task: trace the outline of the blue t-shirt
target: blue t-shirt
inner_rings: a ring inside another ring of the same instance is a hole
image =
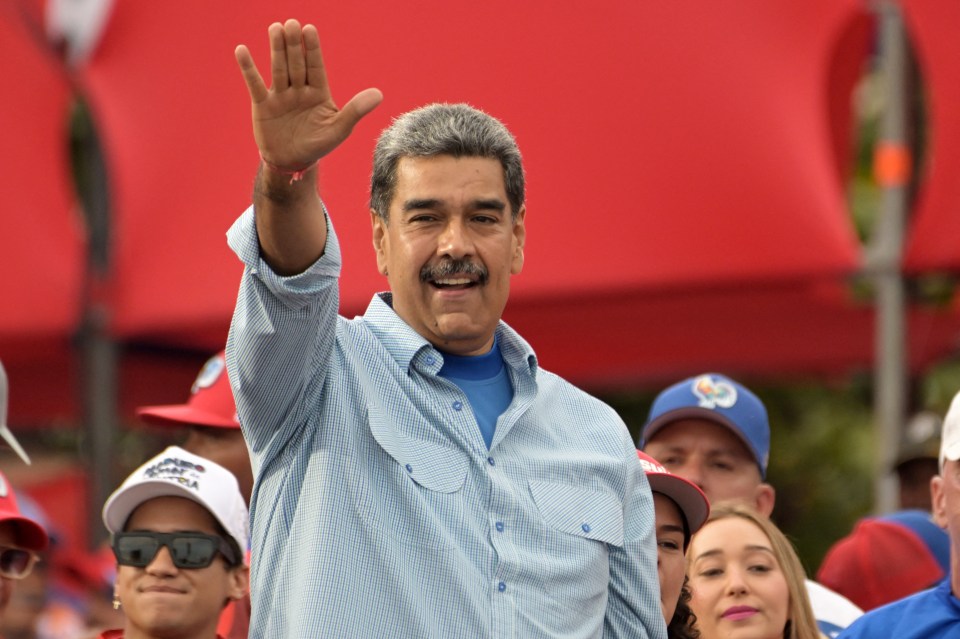
[[[886,605],[866,613],[840,634],[839,639],[861,638],[866,639],[928,639],[951,638],[960,639],[960,600],[952,593],[949,575],[937,586]]]
[[[513,397],[513,391],[496,338],[489,353],[477,356],[459,356],[443,352],[444,363],[437,375],[456,384],[466,395],[488,450],[494,435],[497,420],[510,404]]]

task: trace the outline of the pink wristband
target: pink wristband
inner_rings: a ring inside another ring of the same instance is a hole
[[[297,170],[290,170],[276,165],[266,160],[260,152],[261,161],[272,170],[278,173],[291,176],[289,184],[292,184],[303,179],[306,172],[315,166],[316,162],[307,166]]]

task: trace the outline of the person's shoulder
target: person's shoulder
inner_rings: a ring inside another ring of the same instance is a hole
[[[898,639],[934,639],[955,632],[960,625],[960,609],[953,598],[954,606],[946,601],[942,587],[938,586],[909,596],[869,611],[864,614],[839,635],[838,639],[868,638],[891,635],[894,630]]]

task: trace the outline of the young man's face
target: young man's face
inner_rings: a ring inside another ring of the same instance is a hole
[[[660,585],[661,607],[665,621],[668,625],[673,617],[681,594],[686,568],[684,542],[684,524],[683,517],[677,505],[668,497],[660,493],[654,492],[653,497],[655,509],[655,528],[658,552],[658,576]]]
[[[127,618],[127,625],[140,634],[156,636],[175,636],[214,635],[220,613],[228,600],[241,598],[246,592],[248,575],[246,566],[230,567],[219,554],[207,568],[184,569],[174,566],[168,547],[161,547],[151,562],[144,568],[122,565],[118,566],[116,590]],[[217,535],[214,517],[204,508],[189,499],[175,497],[159,497],[144,502],[131,515],[125,527],[125,532],[196,532]]]
[[[703,490],[711,504],[723,501],[735,501],[747,504],[765,515],[769,515],[773,509],[774,496],[772,487],[763,482],[755,460],[742,441],[725,426],[702,419],[681,419],[663,426],[644,447],[644,451],[659,461],[667,470],[696,484]]]
[[[404,157],[397,164],[397,181],[387,223],[373,213],[373,236],[379,270],[387,276],[393,296],[393,307],[398,316],[440,350],[462,355],[482,354],[491,348],[494,333],[507,301],[511,276],[522,269],[525,233],[523,208],[514,219],[507,197],[501,163],[492,158],[441,156],[431,157]]]

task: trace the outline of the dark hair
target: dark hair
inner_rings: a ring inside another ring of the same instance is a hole
[[[386,221],[396,185],[398,163],[402,157],[431,157],[445,155],[456,157],[481,157],[498,160],[503,167],[505,190],[515,217],[524,203],[525,180],[520,151],[512,134],[499,120],[467,104],[451,104],[435,103],[408,112],[395,119],[392,124],[381,133],[374,151],[370,198],[370,207],[382,219]]]
[[[688,579],[685,575],[683,585],[681,589],[681,593],[672,618],[667,627],[667,635],[668,639],[700,639],[700,634],[696,627],[696,617],[690,606],[691,592],[688,583]]]

